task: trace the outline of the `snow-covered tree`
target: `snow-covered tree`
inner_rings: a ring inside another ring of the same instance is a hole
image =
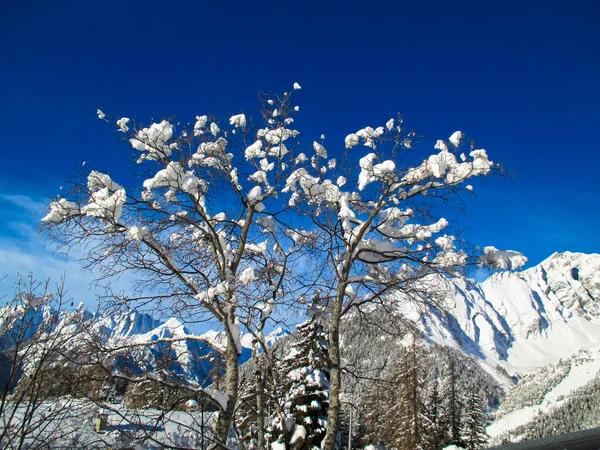
[[[443,400],[443,406],[441,420],[447,431],[446,445],[461,445],[464,443],[462,437],[463,426],[464,394],[460,388],[458,377],[458,370],[455,358],[451,356],[448,366],[443,378],[441,391]]]
[[[391,436],[393,429],[388,424],[393,407],[393,397],[389,395],[388,385],[382,383],[371,383],[365,393],[363,401],[361,405],[365,412],[364,420],[366,428],[364,438],[364,443],[382,446],[391,443]]]
[[[305,163],[289,176],[284,191],[293,193],[289,204],[294,205],[314,224],[308,231],[298,231],[295,237],[298,243],[310,243],[313,249],[314,283],[322,300],[330,310],[329,336],[331,368],[331,392],[327,434],[323,449],[333,450],[336,441],[340,408],[341,377],[340,324],[343,317],[353,309],[389,306],[390,302],[407,301],[417,304],[435,300],[434,292],[443,290],[443,278],[431,278],[432,273],[452,274],[471,263],[481,263],[504,269],[520,267],[527,260],[516,252],[487,247],[478,255],[469,255],[459,247],[460,242],[448,232],[449,222],[444,216],[432,213],[460,201],[460,192],[471,192],[470,178],[491,174],[496,166],[488,157],[487,152],[466,141],[464,133],[456,130],[447,141],[437,140],[434,153],[416,165],[409,165],[407,151],[414,143],[415,133],[406,129],[399,117],[390,119],[382,126],[366,127],[348,135],[345,140],[346,154],[330,150],[340,147],[335,142],[326,147],[323,135],[320,141],[314,141],[312,154],[304,157]]]
[[[136,162],[146,171],[133,171],[145,181],[125,187],[106,173],[94,170],[87,173],[86,181],[75,185],[69,197],[54,200],[42,222],[64,249],[84,244],[86,267],[100,268],[101,277],[108,279],[127,271],[140,275],[134,295],[120,301],[160,301],[178,314],[196,320],[215,319],[223,329],[222,339],[212,339],[210,344],[225,357],[224,392],[212,391],[213,397],[221,406],[215,437],[220,444],[225,444],[238,395],[238,359],[240,352],[240,326],[256,324],[247,315],[269,316],[276,304],[301,295],[290,295],[293,289],[308,288],[329,312],[329,357],[331,384],[326,436],[322,448],[333,450],[338,435],[341,385],[340,322],[350,310],[386,306],[391,302],[408,301],[416,304],[436,300],[432,292],[440,290],[441,278],[433,283],[431,273],[451,274],[473,262],[504,269],[520,267],[526,260],[520,253],[485,247],[480,255],[467,255],[454,235],[444,232],[449,225],[441,208],[460,200],[459,194],[471,192],[470,179],[492,173],[495,166],[485,151],[468,142],[460,130],[435,144],[435,153],[415,165],[408,163],[407,150],[414,144],[415,133],[405,128],[400,117],[391,119],[381,126],[363,128],[345,137],[345,152],[334,142],[327,150],[324,136],[312,142],[310,152],[299,153],[294,117],[298,110],[291,93],[264,98],[260,126],[254,128],[245,114],[237,114],[222,122],[206,115],[198,115],[192,127],[166,120],[142,126],[125,117],[114,121],[118,131],[126,136],[128,145],[141,155]],[[293,270],[296,257],[308,263]],[[108,121],[108,116],[99,110],[98,118]],[[262,333],[253,327],[259,342]]]
[[[406,353],[401,364],[399,373],[394,378],[394,384],[397,388],[398,393],[395,408],[398,413],[399,422],[394,425],[393,443],[398,448],[403,448],[421,450],[423,433],[422,430],[423,425],[422,404],[422,390],[423,386],[421,360],[423,355],[418,353],[418,348],[414,334],[411,343]]]
[[[329,396],[329,365],[327,359],[327,334],[323,331],[323,327],[313,318],[297,326],[299,340],[291,345],[289,353],[283,358],[278,369],[279,374],[282,381],[282,396],[281,401],[283,414],[282,419],[277,418],[273,426],[272,438],[295,449],[308,449],[319,448],[325,435],[327,423],[327,415]]]
[[[294,264],[294,249],[289,249],[291,239],[282,233],[286,228],[281,219],[288,207],[279,198],[285,182],[297,165],[292,143],[299,132],[292,127],[294,111],[291,92],[280,96],[266,97],[261,112],[262,122],[254,126],[245,114],[235,114],[224,122],[207,115],[198,115],[191,126],[164,119],[144,126],[125,117],[114,121],[117,130],[138,155],[136,168],[119,183],[105,171],[92,170],[84,174],[84,180],[75,182],[67,198],[58,198],[50,204],[50,212],[43,218],[44,228],[63,250],[82,245],[84,268],[95,268],[101,279],[109,280],[126,272],[139,276],[133,294],[125,298],[120,293],[114,296],[118,303],[159,303],[162,308],[194,321],[217,320],[223,332],[214,339],[206,337],[206,342],[222,355],[225,363],[223,389],[207,391],[221,407],[214,438],[225,446],[237,398],[238,382],[238,359],[241,352],[240,329],[249,314],[258,314],[266,320],[276,306],[273,297],[279,302],[286,298],[286,273]],[[98,117],[107,122],[110,117],[99,110]]]
[[[467,449],[480,449],[487,443],[488,439],[486,429],[486,425],[485,406],[483,400],[478,393],[474,385],[466,397],[463,422],[463,440]]]
[[[17,280],[15,297],[0,309],[0,447],[4,449],[43,449],[53,447],[56,442],[66,442],[72,438],[66,425],[82,419],[87,413],[85,406],[74,408],[74,401],[69,397],[56,401],[70,391],[81,382],[74,372],[66,371],[65,367],[72,357],[70,350],[81,337],[76,321],[59,321],[59,317],[66,314],[70,300],[65,297],[64,282],[59,283],[51,292],[50,282],[38,282],[30,275]],[[76,318],[76,312],[69,312],[72,319]],[[84,446],[80,441],[74,447]]]
[[[442,417],[442,399],[439,390],[439,383],[436,375],[424,397],[423,406],[423,448],[430,450],[442,450],[446,441],[446,431]]]

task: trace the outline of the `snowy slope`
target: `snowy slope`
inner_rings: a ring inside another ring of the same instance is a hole
[[[494,368],[498,363],[510,373],[525,373],[573,354],[582,347],[589,347],[600,343],[600,254],[556,253],[538,265],[521,272],[495,274],[483,283],[478,283],[462,278],[439,282],[439,290],[445,291],[445,302],[442,308],[428,307],[426,312],[404,305],[407,314],[420,322],[422,328],[432,341],[448,345],[452,344],[481,359]]]
[[[511,436],[511,440],[519,440],[523,431],[528,429],[528,425],[542,417],[547,416],[567,404],[571,399],[573,394],[583,389],[600,376],[600,345],[594,348],[581,350],[571,357],[542,368],[535,373],[525,376],[504,400],[499,409],[495,420],[487,429],[488,433],[494,442],[499,443],[503,437]]]

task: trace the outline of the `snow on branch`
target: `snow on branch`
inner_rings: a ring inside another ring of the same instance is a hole
[[[154,123],[149,127],[138,131],[135,137],[129,140],[132,147],[142,152],[146,152],[137,161],[139,164],[145,160],[163,160],[169,157],[172,152],[172,148],[166,143],[172,138],[173,132],[173,126],[168,121],[164,120],[159,123]]]
[[[490,266],[494,268],[503,270],[508,269],[517,269],[526,264],[527,258],[519,252],[511,250],[499,250],[491,245],[484,248],[484,252],[479,259],[480,264]]]
[[[51,223],[58,224],[76,215],[80,214],[79,206],[74,203],[63,198],[57,201],[50,202],[50,212],[40,220],[43,222],[46,223]]]
[[[202,391],[208,395],[212,399],[217,402],[222,410],[227,410],[227,405],[229,401],[230,397],[225,393],[215,388],[203,388]]]
[[[165,169],[158,171],[153,178],[148,179],[144,181],[143,186],[147,191],[162,187],[168,187],[169,189],[165,195],[165,197],[168,201],[175,202],[177,201],[176,193],[178,189],[190,195],[195,199],[199,199],[201,194],[206,190],[206,184],[191,172],[184,169],[179,162],[170,162]]]

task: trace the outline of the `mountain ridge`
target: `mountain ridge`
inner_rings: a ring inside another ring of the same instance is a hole
[[[444,289],[446,300],[442,309],[430,304],[423,310],[410,305],[400,306],[403,313],[418,324],[427,339],[445,345],[452,345],[492,366],[500,365],[510,373],[523,373],[556,361],[572,354],[581,348],[600,344],[600,255],[566,252],[553,254],[539,264],[520,272],[505,272],[494,274],[480,284],[466,278],[443,279],[439,289]]]

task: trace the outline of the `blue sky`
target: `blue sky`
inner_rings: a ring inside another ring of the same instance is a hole
[[[295,80],[302,84],[300,129],[308,142],[325,132],[329,146],[343,146],[343,136],[367,125],[381,124],[398,112],[426,138],[421,148],[425,157],[436,141],[459,129],[465,131],[516,177],[511,180],[498,179],[475,184],[477,196],[468,202],[470,238],[475,243],[523,251],[534,265],[555,251],[600,252],[597,129],[600,122],[600,35],[595,22],[600,12],[599,2],[504,1],[452,2],[140,2],[46,2],[24,1],[5,4],[0,21],[2,160],[0,167],[0,273],[9,275],[1,284],[9,287],[18,272],[33,270],[39,278],[69,272],[73,295],[88,295],[89,277],[80,276],[75,260],[55,261],[35,229],[44,207],[84,159],[90,167],[120,175],[132,153],[94,116],[98,106],[114,116],[134,117],[147,121],[172,116],[188,122],[201,113],[229,114],[256,108],[258,91],[288,91]]]

